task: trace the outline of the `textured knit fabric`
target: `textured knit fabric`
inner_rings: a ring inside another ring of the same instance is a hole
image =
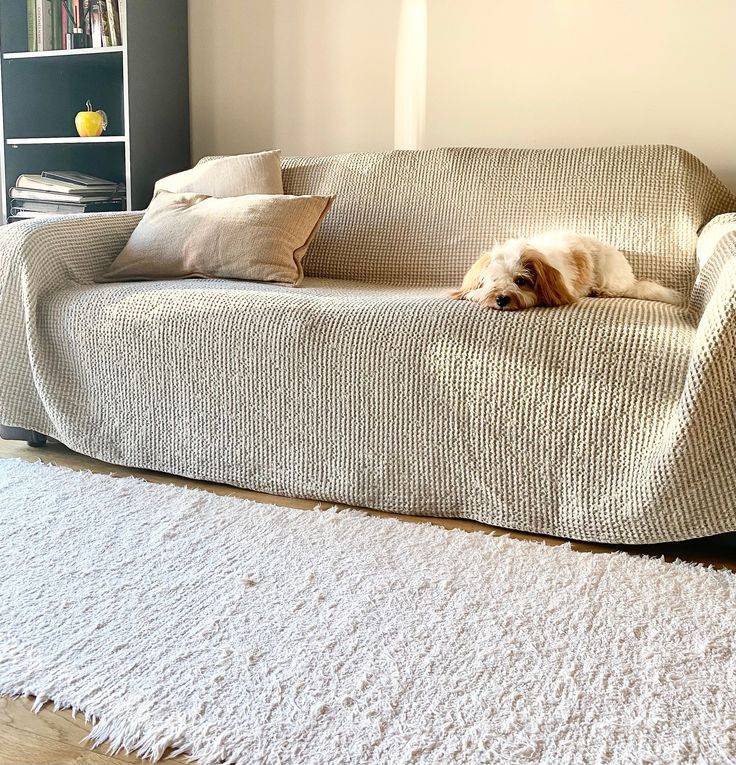
[[[252,194],[234,197],[220,198],[192,193],[172,193],[162,190],[155,196],[125,247],[100,280],[106,282],[194,277],[244,279],[297,285],[303,277],[301,261],[320,223],[332,203],[332,197],[297,196],[278,194]]]
[[[590,235],[625,251],[639,278],[655,279],[686,294],[693,285],[696,232],[716,214],[734,209],[736,202],[712,172],[690,153],[670,146],[635,146],[610,148],[536,150],[520,149],[441,149],[285,159],[283,165],[284,193],[336,195],[336,200],[307,257],[304,268],[306,275],[417,286],[459,284],[466,269],[493,241],[562,228]]]
[[[283,187],[281,169],[281,152],[276,150],[264,152],[224,157],[205,164],[201,163],[191,169],[171,175],[159,180],[155,185],[155,193],[163,190],[175,193],[190,192],[218,197],[232,197],[250,194],[283,194]]]
[[[277,493],[408,513],[465,517],[511,528],[604,542],[656,542],[736,530],[734,491],[736,455],[736,219],[723,215],[705,229],[695,254],[698,229],[715,214],[736,207],[736,202],[710,172],[680,149],[646,148],[545,152],[550,168],[539,182],[546,191],[529,201],[529,230],[555,224],[588,231],[636,253],[637,272],[680,288],[695,283],[689,308],[626,299],[588,299],[570,307],[502,313],[446,299],[442,287],[419,285],[418,248],[399,219],[421,238],[432,281],[454,283],[473,254],[461,229],[453,234],[446,215],[429,215],[437,208],[441,177],[467,176],[478,189],[478,167],[506,168],[471,217],[483,224],[503,207],[496,197],[509,188],[515,156],[519,183],[533,189],[529,167],[541,174],[540,152],[480,151],[392,153],[384,161],[404,164],[426,179],[427,189],[412,198],[419,228],[402,207],[401,177],[374,181],[375,199],[366,198],[369,159],[286,160],[286,193],[337,192],[337,200],[308,257],[311,269],[350,279],[307,278],[299,289],[251,283],[185,281],[91,286],[120,250],[140,216],[112,214],[9,226],[2,233],[2,322],[7,329],[0,350],[0,422],[54,435],[72,448],[97,458]],[[586,180],[569,189],[579,167],[586,168]],[[495,230],[499,239],[511,232],[508,221]],[[535,208],[543,198],[550,212],[546,219]],[[453,176],[447,175],[446,155],[455,157]]]

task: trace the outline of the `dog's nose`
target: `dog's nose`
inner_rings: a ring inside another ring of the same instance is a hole
[[[510,301],[509,295],[498,295],[496,298],[496,302],[498,306],[502,308],[508,305]]]

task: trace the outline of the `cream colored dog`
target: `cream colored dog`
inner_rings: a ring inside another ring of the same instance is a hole
[[[637,280],[625,256],[618,250],[591,237],[564,231],[552,231],[534,237],[513,239],[497,245],[481,256],[466,274],[461,287],[450,294],[452,298],[474,301],[486,307],[502,310],[515,310],[537,306],[559,306],[572,303],[585,296],[612,297],[624,297],[680,304],[681,296],[676,292],[653,281]]]

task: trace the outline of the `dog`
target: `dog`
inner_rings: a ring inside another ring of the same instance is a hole
[[[637,279],[626,257],[614,247],[589,236],[580,235],[567,231],[552,231],[534,237],[511,239],[482,254],[466,274],[461,287],[449,293],[451,298],[473,301],[485,307],[500,310],[516,310],[538,306],[554,307],[571,304],[585,296],[608,297],[624,297],[665,302],[676,305],[682,302],[681,296],[675,291],[655,282]]]

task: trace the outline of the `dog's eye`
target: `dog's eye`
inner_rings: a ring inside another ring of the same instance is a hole
[[[524,277],[519,276],[515,278],[514,282],[517,286],[522,287],[528,284],[528,280]]]

